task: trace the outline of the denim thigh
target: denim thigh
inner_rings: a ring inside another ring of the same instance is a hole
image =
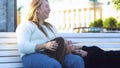
[[[32,53],[34,54],[25,55],[22,59],[23,64],[24,68],[62,68],[60,63],[54,59],[49,57],[49,56],[46,55],[41,53]]]

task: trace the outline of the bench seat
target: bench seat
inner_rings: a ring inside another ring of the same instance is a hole
[[[67,39],[72,40],[74,45],[79,46],[84,45],[88,46],[92,46],[94,45],[99,47],[105,50],[120,50],[120,33],[61,33],[62,36]],[[21,62],[20,53],[19,54],[18,49],[16,43],[16,36],[15,32],[1,32],[0,35],[0,67],[5,68],[22,68],[23,66]]]

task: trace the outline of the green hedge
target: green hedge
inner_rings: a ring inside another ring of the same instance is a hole
[[[107,17],[103,23],[103,27],[108,28],[116,28],[117,26],[117,20],[115,18],[111,17],[108,18]]]
[[[91,21],[89,26],[92,27],[103,27],[103,20],[102,19],[98,19],[92,22]]]
[[[120,22],[117,22],[117,28],[120,28]]]
[[[120,21],[118,22],[116,18],[112,17],[108,17],[110,18],[107,18],[103,21],[102,19],[98,19],[92,22],[90,22],[89,27],[97,27],[110,28],[120,28]]]

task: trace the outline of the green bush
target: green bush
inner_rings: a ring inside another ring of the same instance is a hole
[[[88,26],[93,27],[103,27],[103,20],[102,19],[98,19],[93,22],[90,22],[90,25]]]
[[[108,28],[116,28],[117,26],[116,27],[117,21],[115,18],[111,17],[108,18],[107,17],[103,23],[103,27]]]
[[[117,22],[117,28],[120,28],[120,22]]]
[[[94,27],[94,22],[90,22],[89,26],[92,27]]]

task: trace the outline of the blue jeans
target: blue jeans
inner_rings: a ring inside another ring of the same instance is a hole
[[[64,61],[65,67],[66,68],[84,68],[84,62],[83,58],[78,55],[72,54],[67,54],[65,57]]]
[[[50,57],[44,54],[40,53],[32,53],[34,54],[25,55],[22,59],[23,64],[24,68],[62,68],[61,64],[53,58]],[[65,64],[65,68],[84,68],[84,63],[83,59],[79,56],[71,54],[69,54],[65,56],[65,61],[64,59]]]

